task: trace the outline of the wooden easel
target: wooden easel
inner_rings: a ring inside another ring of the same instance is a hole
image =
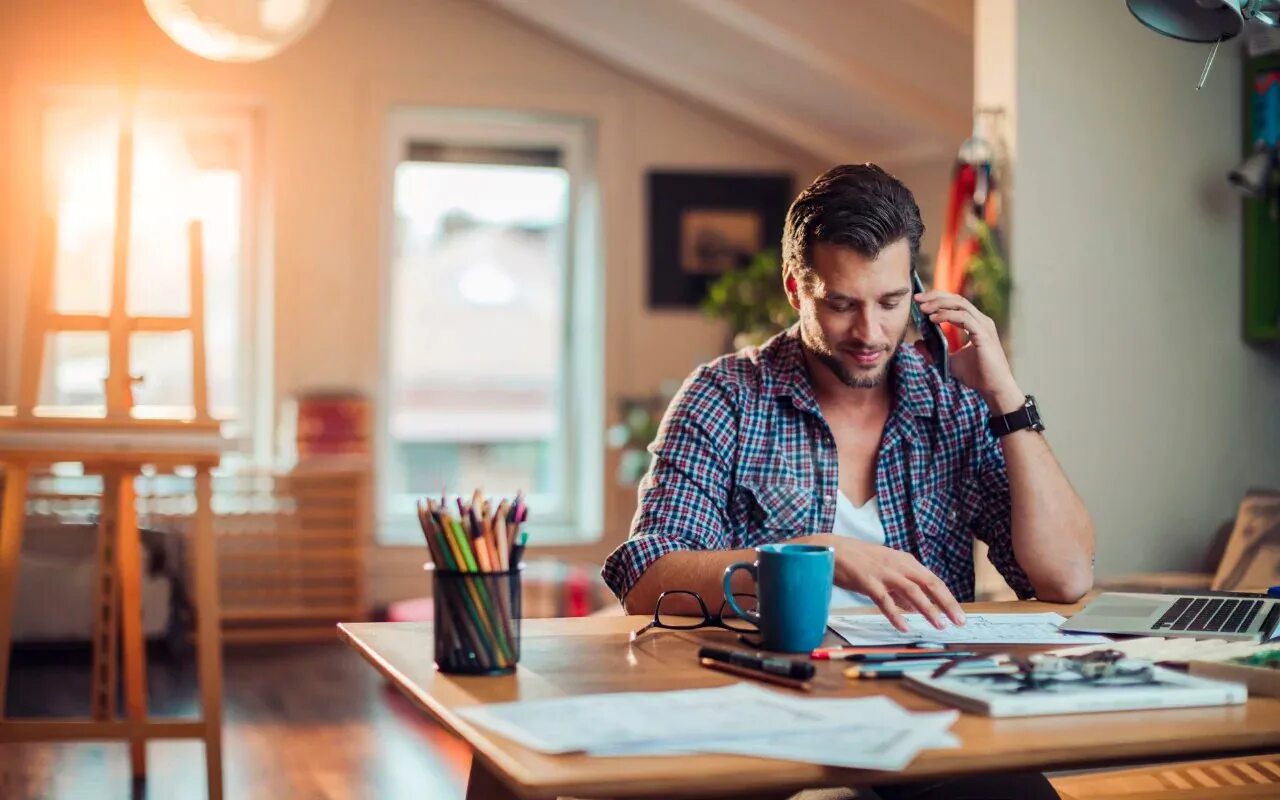
[[[222,446],[218,422],[208,414],[204,333],[202,233],[199,222],[190,223],[190,311],[186,317],[130,317],[126,299],[133,164],[133,140],[130,114],[124,114],[120,129],[111,305],[108,316],[57,313],[51,304],[56,245],[56,222],[43,224],[30,294],[16,409],[0,409],[0,465],[5,468],[4,492],[0,502],[0,741],[128,740],[134,779],[146,778],[146,740],[153,738],[199,738],[205,742],[209,799],[222,797],[221,740],[221,653],[216,551],[212,527],[210,470],[218,465]],[[4,715],[14,603],[27,492],[32,469],[58,462],[82,462],[86,474],[102,475],[103,490],[99,520],[93,638],[92,713],[89,719],[8,720]],[[202,710],[200,718],[160,721],[147,718],[146,665],[141,603],[141,552],[134,480],[145,464],[161,471],[194,466],[196,509],[192,539],[191,566],[197,610],[198,669]],[[191,332],[194,413],[187,419],[141,419],[134,416],[128,341],[134,332]],[[105,385],[106,413],[92,416],[37,406],[47,334],[67,331],[105,331],[109,338],[109,369]],[[125,719],[116,718],[117,651],[123,664]]]

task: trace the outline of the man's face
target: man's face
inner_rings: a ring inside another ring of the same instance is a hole
[[[904,338],[911,317],[910,252],[908,242],[904,239],[883,248],[875,259],[867,259],[848,247],[818,242],[811,249],[812,272],[805,278],[797,278],[795,291],[788,291],[792,304],[799,312],[802,340],[807,349],[841,381],[852,388],[874,388],[884,380],[893,354]]]

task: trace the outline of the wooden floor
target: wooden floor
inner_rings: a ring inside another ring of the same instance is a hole
[[[347,647],[335,644],[284,646],[267,649],[228,648],[225,659],[226,688],[224,742],[226,800],[333,800],[395,798],[462,799],[471,757],[466,746],[430,723]],[[149,779],[136,794],[131,790],[126,746],[119,744],[0,744],[0,798],[7,800],[126,800],[204,800],[203,747],[198,741],[157,741],[148,745]],[[10,716],[59,715],[88,716],[90,654],[87,649],[15,653],[6,706]],[[151,655],[148,679],[152,714],[162,715],[194,713],[198,701],[193,663],[189,659],[173,660],[159,653]]]

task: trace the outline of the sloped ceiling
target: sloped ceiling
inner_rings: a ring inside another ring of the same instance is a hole
[[[517,17],[610,63],[735,117],[822,160],[835,163],[870,160],[901,165],[949,156],[970,131],[972,96],[972,0],[488,0]]]

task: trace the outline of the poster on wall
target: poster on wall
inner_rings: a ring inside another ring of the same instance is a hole
[[[695,309],[706,294],[707,286],[726,271],[746,266],[760,250],[779,247],[786,212],[792,199],[792,176],[783,174],[678,172],[656,171],[648,174],[649,242],[648,305],[655,309]]]

